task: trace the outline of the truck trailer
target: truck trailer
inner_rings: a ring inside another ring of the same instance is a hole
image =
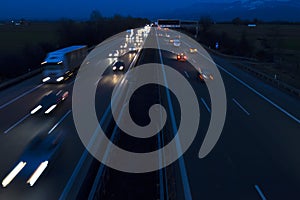
[[[76,70],[81,64],[87,55],[88,51],[87,46],[83,45],[79,45],[81,46],[72,46],[61,49],[51,52],[48,53],[45,59],[41,64],[43,68],[43,77],[42,82],[47,83],[60,83],[70,78]]]

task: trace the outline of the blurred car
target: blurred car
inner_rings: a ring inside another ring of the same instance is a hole
[[[200,81],[204,81],[202,82],[207,81],[215,79],[214,78],[211,72],[207,70],[199,70],[197,76],[200,80]]]
[[[170,43],[174,43],[174,39],[170,39],[169,41]]]
[[[20,177],[24,180],[24,184],[27,183],[30,187],[34,186],[34,185],[49,165],[49,164],[54,162],[63,141],[64,136],[63,132],[58,132],[50,134],[46,132],[42,132],[32,139],[20,157],[19,161],[17,162],[15,166],[7,175],[2,182],[2,187],[6,187],[16,178]]]
[[[179,47],[181,44],[180,40],[178,39],[174,39],[173,45],[177,47]]]
[[[186,61],[187,59],[187,55],[186,57],[185,53],[179,53],[181,54],[177,54],[177,60],[180,61]]]
[[[111,57],[118,57],[120,53],[119,52],[118,50],[114,50],[111,54],[110,52],[108,56]]]
[[[129,52],[133,52],[137,51],[137,48],[135,46],[131,46],[130,48],[129,46]]]
[[[125,65],[124,61],[120,60],[118,60],[114,62],[112,66],[112,69],[114,72],[119,71],[124,71],[125,67]]]
[[[189,51],[190,49],[190,53],[197,53],[198,52],[197,48],[190,48]]]
[[[48,114],[51,112],[68,97],[69,93],[70,92],[61,90],[57,92],[52,92],[49,94],[43,97],[36,107],[30,111],[31,115],[35,114],[42,111],[44,114]]]
[[[124,45],[120,45],[120,48],[123,49],[127,48],[127,43],[122,44]]]

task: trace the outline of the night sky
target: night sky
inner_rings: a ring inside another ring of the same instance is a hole
[[[194,3],[209,0],[153,0],[149,1],[145,0],[53,0],[49,1],[37,0],[2,0],[0,10],[0,19],[18,19],[22,18],[29,19],[57,19],[62,18],[81,19],[85,19],[89,18],[91,12],[94,10],[100,11],[103,16],[112,16],[116,14],[120,14],[126,16],[130,15],[136,17],[136,16],[147,17],[151,16],[155,17],[156,13],[161,13],[165,11],[171,11],[183,6],[190,6]],[[214,0],[213,1],[229,2],[233,0]]]
[[[297,21],[299,21],[299,11],[300,4],[299,0],[52,0],[48,1],[38,0],[1,0],[0,13],[0,20],[17,20],[23,18],[31,20],[54,20],[64,18],[79,20],[84,20],[89,19],[91,12],[95,10],[99,11],[104,17],[110,17],[119,14],[123,16],[142,17],[153,19],[168,17],[179,17],[190,19],[194,17],[199,18],[198,14],[212,15],[217,20],[223,20],[225,15],[229,20],[237,16],[248,18],[256,17],[267,20],[278,19]],[[260,6],[261,9],[263,5],[268,7],[256,12],[252,12],[254,7]],[[238,7],[238,2],[242,2],[243,7]],[[236,10],[228,10],[234,7]],[[218,2],[222,4],[216,4],[215,2]],[[242,10],[246,8],[249,10]]]

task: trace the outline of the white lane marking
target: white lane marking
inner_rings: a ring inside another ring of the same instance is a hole
[[[201,100],[204,105],[210,114],[211,111],[209,107],[203,98],[201,98]]]
[[[294,120],[299,124],[300,124],[300,119],[297,118],[281,107],[272,101],[268,98],[263,95],[253,88],[247,84],[243,81],[238,78],[234,75],[222,67],[218,65],[218,67],[231,76],[243,85],[249,89],[260,97],[265,100],[279,110],[285,114],[289,117]]]
[[[58,122],[54,125],[48,133],[49,134],[50,134],[54,131],[56,127],[60,125],[60,124],[71,112],[71,110],[69,110]]]
[[[11,100],[4,104],[0,106],[0,109],[2,109],[14,102],[18,100],[28,94],[39,88],[45,84],[43,83],[25,92]]]
[[[56,95],[57,97],[60,93],[61,95],[62,90],[60,90],[60,91],[56,93]]]
[[[185,44],[189,47],[190,47],[192,46],[184,41],[182,42]]]
[[[193,63],[197,63],[195,59],[191,58],[193,59],[191,59]]]
[[[5,131],[3,132],[6,134],[17,126],[25,120],[30,116],[30,113],[26,115],[21,119],[9,128]]]
[[[299,124],[300,124],[300,119],[299,119],[291,114],[287,111],[269,99],[249,85],[237,77],[227,70],[221,66],[217,64],[212,60],[203,54],[199,52],[197,53],[201,55],[204,57],[209,61],[218,66],[218,68],[219,68],[226,73],[239,82],[253,92],[266,101],[282,112],[289,117],[295,121]]]
[[[184,72],[188,79],[189,78],[190,78],[187,72],[185,70]]]
[[[250,114],[237,100],[233,98],[234,99],[232,99],[235,104],[243,111],[249,116]]]
[[[255,188],[262,200],[267,200],[265,196],[257,184],[256,186],[255,184]]]

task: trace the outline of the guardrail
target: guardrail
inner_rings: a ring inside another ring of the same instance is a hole
[[[256,76],[261,79],[265,80],[265,81],[270,83],[274,86],[279,87],[277,88],[282,89],[298,97],[300,97],[300,90],[281,81],[277,79],[276,78],[261,72],[257,70],[239,63],[235,65],[237,66],[244,69],[244,70],[248,71]]]
[[[217,54],[216,55],[228,58],[235,59],[245,60],[255,62],[260,62],[257,59],[253,58],[246,57],[236,56],[224,54],[219,52],[215,50],[210,48],[203,44],[200,45],[202,46],[207,50],[213,53],[213,54]]]
[[[24,80],[34,76],[42,72],[42,68],[38,68],[38,69],[32,71],[24,74],[20,76],[10,80],[6,81],[1,84],[0,85],[0,90],[4,89],[8,87]]]
[[[271,76],[252,68],[247,66],[240,63],[235,63],[235,65],[253,74],[259,78],[265,81],[270,83],[278,88],[288,92],[289,93],[296,96],[296,97],[300,98],[300,90],[281,81]],[[219,56],[220,56],[231,59],[242,60],[247,61],[254,62],[258,64],[264,64],[253,58],[242,57],[229,55],[223,54],[206,46],[202,44],[201,44],[204,48],[210,52]]]

